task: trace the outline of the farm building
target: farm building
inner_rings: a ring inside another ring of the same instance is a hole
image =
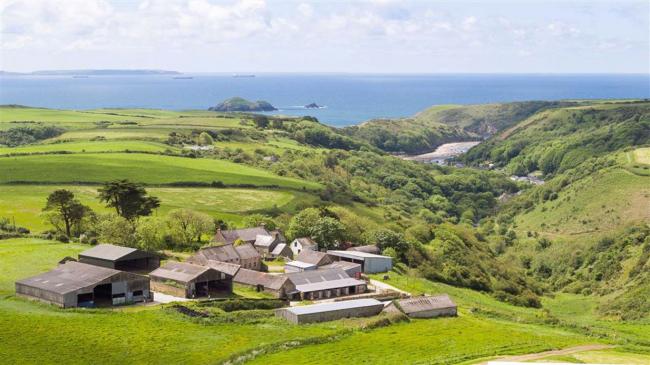
[[[344,271],[351,277],[358,277],[361,273],[361,264],[345,261],[335,261],[330,264],[324,265],[319,268],[320,269],[328,270],[331,269],[339,269]]]
[[[68,261],[52,270],[36,276],[17,281],[15,285],[17,295],[57,305],[64,308],[75,307],[86,307],[118,305],[151,300],[150,282],[148,277],[128,272],[72,261]]]
[[[352,251],[363,252],[373,254],[380,254],[380,250],[378,246],[374,245],[363,245],[365,246],[361,246],[351,247],[346,250],[348,251]]]
[[[255,248],[250,244],[244,244],[237,246],[227,244],[225,245],[213,246],[200,249],[200,250],[186,261],[204,266],[206,261],[217,261],[239,265],[244,268],[259,270],[261,269],[261,257]]]
[[[283,236],[277,231],[273,231],[268,235],[257,235],[255,242],[252,244],[255,248],[263,258],[271,257],[273,251],[277,245],[286,243]]]
[[[293,258],[293,253],[290,248],[286,243],[281,243],[277,245],[276,245],[272,252],[271,253],[271,257],[273,258],[277,258],[281,257],[290,259]]]
[[[79,254],[79,262],[123,271],[138,272],[148,272],[160,266],[160,257],[153,253],[147,252],[133,248],[119,246],[108,244],[99,244]]]
[[[399,308],[410,317],[419,318],[429,318],[443,316],[457,316],[457,305],[452,301],[448,295],[439,295],[437,296],[422,296],[405,299],[401,299],[397,301]]]
[[[384,304],[374,299],[359,299],[353,300],[309,305],[284,308],[276,310],[276,317],[283,318],[295,324],[322,322],[355,317],[367,317],[379,314],[384,309]]]
[[[286,298],[295,294],[295,286],[286,275],[277,275],[241,268],[234,277],[234,282],[241,284],[250,286],[254,288],[258,291],[263,291],[271,294],[278,298]]]
[[[341,261],[346,261],[360,264],[362,272],[367,273],[373,273],[386,272],[392,270],[392,258],[388,256],[384,256],[357,251],[343,251],[331,250],[327,252],[334,260]]]
[[[318,244],[310,238],[305,237],[295,239],[290,245],[290,248],[295,256],[306,250],[314,251],[318,251]]]
[[[320,266],[328,264],[334,260],[326,253],[309,250],[302,250],[294,259],[295,261],[299,261]]]
[[[307,263],[300,261],[292,261],[285,263],[284,269],[285,273],[302,272],[302,271],[315,270],[319,267],[318,266],[314,264]]]
[[[295,289],[301,300],[315,300],[355,294],[364,293],[367,289],[367,285],[365,281],[352,278],[344,271],[339,269],[334,269],[330,270],[313,270],[286,274],[290,281],[295,285]]]
[[[184,262],[169,262],[161,267],[150,273],[151,283],[152,290],[179,297],[190,298],[204,297],[225,296],[232,293],[232,284],[233,276],[229,274],[208,266],[202,266]]]
[[[271,231],[267,229],[263,224],[262,226],[241,229],[229,230],[224,230],[218,229],[213,239],[213,242],[218,242],[226,244],[234,244],[238,239],[247,243],[254,244],[258,235],[265,236],[275,236],[281,242],[287,242],[281,231],[277,230]]]

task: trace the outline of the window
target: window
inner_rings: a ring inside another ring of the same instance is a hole
[[[143,295],[143,291],[141,290],[137,290],[133,292],[133,296],[141,296]]]

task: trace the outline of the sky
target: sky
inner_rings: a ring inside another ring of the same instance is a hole
[[[586,1],[457,1],[394,1],[388,0],[358,1],[188,0],[0,0],[0,70],[24,72],[47,69],[162,69],[186,72],[312,72],[387,73],[650,73],[650,0]]]

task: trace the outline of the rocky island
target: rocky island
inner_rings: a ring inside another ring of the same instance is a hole
[[[274,111],[278,109],[266,101],[250,101],[240,97],[234,97],[226,100],[222,102],[215,106],[209,108],[208,110],[212,111],[229,112],[251,112],[270,111]]]

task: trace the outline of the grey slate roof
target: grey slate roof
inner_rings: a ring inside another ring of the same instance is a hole
[[[456,305],[447,294],[432,296],[424,296],[414,297],[406,299],[402,299],[398,301],[400,308],[407,314],[436,309],[456,308]]]
[[[383,306],[382,303],[375,299],[358,299],[354,300],[350,300],[335,302],[291,307],[283,309],[298,315],[305,314],[310,314],[328,312],[356,308],[372,306]]]
[[[216,270],[226,274],[230,276],[234,276],[240,268],[240,265],[230,263],[222,262],[211,260],[207,260],[206,264],[205,265]]]
[[[254,244],[254,246],[266,247],[268,248],[269,247],[275,242],[276,238],[272,235],[257,235]]]
[[[166,264],[150,273],[150,277],[156,277],[165,279],[169,279],[185,283],[191,282],[192,281],[204,273],[213,269],[209,267],[197,265],[185,262],[167,262]]]
[[[287,244],[283,243],[279,243],[274,249],[273,248],[272,255],[276,255],[276,256],[281,254],[283,250],[287,247]]]
[[[240,268],[234,278],[235,282],[244,284],[253,285],[262,285],[263,287],[275,290],[281,289],[284,284],[289,278],[285,275],[274,275],[262,272],[241,268]]]
[[[246,228],[242,229],[230,230],[218,230],[213,239],[216,242],[222,242],[227,244],[231,244],[240,239],[244,241],[250,242],[255,241],[257,235],[270,235],[270,233],[263,225],[258,227]]]
[[[300,261],[317,265],[330,264],[331,260],[326,253],[316,251],[308,250],[303,250],[294,258],[296,261]]]
[[[259,252],[256,250],[252,244],[246,243],[247,244],[242,244],[234,247],[235,250],[241,260],[244,260],[254,258],[259,258],[260,256]]]
[[[134,248],[118,246],[109,244],[100,244],[80,253],[79,256],[83,256],[107,260],[119,260],[119,259],[140,250]]]
[[[73,261],[69,261],[49,271],[35,276],[17,281],[16,283],[60,294],[64,294],[95,285],[115,275],[123,273],[121,271]],[[124,273],[128,276],[145,278],[147,277],[129,273]]]
[[[221,245],[219,246],[213,246],[200,249],[195,255],[191,257],[189,261],[196,262],[201,264],[201,261],[213,260],[218,261],[224,262],[231,261],[239,261],[239,256],[236,251],[232,245]]]

